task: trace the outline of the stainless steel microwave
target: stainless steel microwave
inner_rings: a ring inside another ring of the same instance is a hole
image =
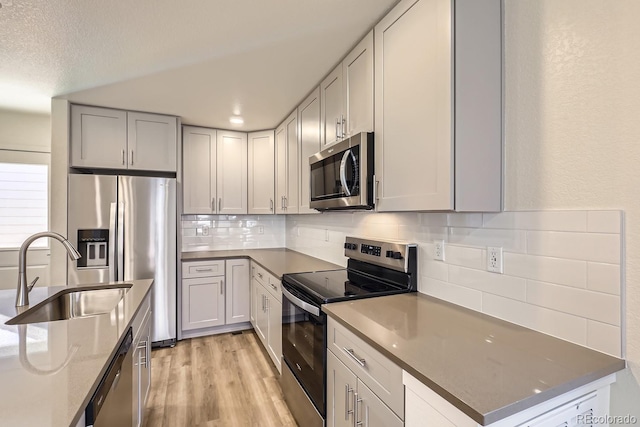
[[[373,209],[374,205],[373,185],[374,185],[373,133],[359,133],[324,150],[309,158],[310,166],[310,207],[319,210],[360,209]]]

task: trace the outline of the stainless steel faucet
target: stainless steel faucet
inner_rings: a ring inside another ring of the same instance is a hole
[[[27,259],[26,254],[29,247],[34,241],[42,237],[49,237],[59,241],[66,249],[70,258],[74,261],[82,257],[69,241],[59,234],[54,232],[40,232],[28,237],[21,246],[19,252],[19,260],[18,273],[19,275],[17,288],[16,307],[29,306],[29,300],[28,295],[39,278],[37,276],[28,286],[27,283],[26,271],[27,265]]]

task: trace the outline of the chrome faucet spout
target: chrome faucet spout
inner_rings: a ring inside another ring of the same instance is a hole
[[[42,233],[37,233],[27,238],[20,247],[18,265],[18,280],[16,302],[16,307],[29,306],[29,301],[28,294],[38,278],[33,281],[31,285],[27,285],[26,269],[27,267],[27,251],[30,245],[36,240],[43,237],[50,237],[60,242],[66,249],[70,258],[74,260],[81,258],[80,254],[70,242],[60,234],[53,232],[40,232]]]

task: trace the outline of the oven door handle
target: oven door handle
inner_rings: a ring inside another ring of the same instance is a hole
[[[320,310],[319,308],[300,299],[289,292],[286,288],[282,287],[282,293],[291,303],[295,305],[301,309],[310,313],[316,316],[320,316]]]

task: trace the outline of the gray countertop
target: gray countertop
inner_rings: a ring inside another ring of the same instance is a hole
[[[322,306],[324,312],[341,323],[478,423],[487,425],[625,368],[625,361],[608,355],[418,293],[414,293],[327,304]]]
[[[182,261],[189,261],[213,259],[250,258],[258,263],[276,277],[282,279],[282,274],[340,269],[344,267],[315,258],[295,251],[284,248],[275,248],[271,249],[224,250],[189,252],[182,252],[181,257]]]
[[[16,427],[21,426],[75,426],[108,366],[118,345],[127,331],[141,304],[153,284],[152,280],[127,281],[133,285],[118,305],[108,314],[50,322],[9,326],[4,323],[17,314],[15,304],[16,290],[0,290],[0,401],[1,425]],[[34,287],[29,297],[32,306],[58,292],[69,287]]]

